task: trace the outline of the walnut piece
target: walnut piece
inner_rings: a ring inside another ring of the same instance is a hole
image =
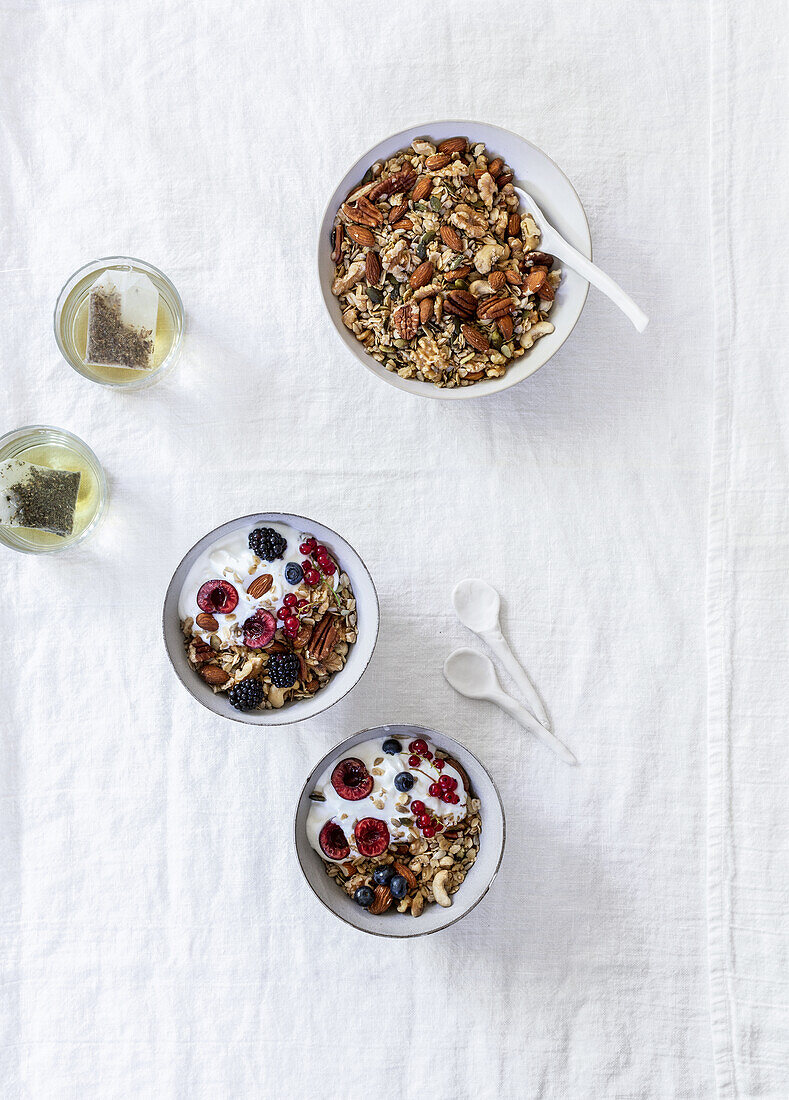
[[[480,213],[464,203],[460,203],[449,216],[450,221],[470,238],[475,239],[482,238],[488,231],[487,219]]]

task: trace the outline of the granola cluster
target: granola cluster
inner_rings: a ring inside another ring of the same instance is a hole
[[[467,386],[486,378],[498,378],[541,337],[555,330],[547,318],[562,276],[552,256],[538,250],[540,231],[529,213],[521,216],[510,170],[499,157],[489,158],[484,144],[457,137],[436,144],[423,137],[385,162],[376,162],[338,211],[331,234],[335,270],[332,291],[341,303],[343,322],[375,359],[396,374],[445,387]]]

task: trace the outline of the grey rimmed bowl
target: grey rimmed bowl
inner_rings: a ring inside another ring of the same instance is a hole
[[[288,513],[267,512],[248,515],[232,520],[209,532],[190,549],[177,567],[168,587],[163,607],[163,631],[166,651],[177,677],[193,697],[206,708],[219,716],[249,725],[274,726],[299,722],[321,713],[343,698],[356,685],[368,666],[376,645],[379,627],[379,604],[374,582],[362,559],[349,543],[329,527],[309,518]],[[190,569],[198,556],[217,540],[241,527],[253,527],[268,522],[279,522],[315,536],[326,545],[350,580],[357,603],[358,640],[351,646],[345,666],[330,678],[328,685],[309,698],[290,703],[277,710],[242,712],[231,707],[225,692],[214,694],[188,663],[178,611],[179,595]]]
[[[294,836],[297,857],[307,883],[320,902],[342,921],[364,932],[385,937],[408,938],[434,933],[456,923],[474,909],[488,891],[498,871],[503,854],[506,832],[504,810],[497,787],[484,765],[461,743],[446,735],[420,725],[391,724],[360,731],[334,747],[313,768],[300,794],[295,815]],[[379,737],[383,740],[390,736],[406,741],[423,735],[449,755],[456,758],[468,774],[472,791],[480,800],[481,829],[479,856],[457,892],[452,895],[453,903],[448,909],[434,904],[426,906],[420,917],[397,913],[394,907],[382,915],[374,916],[357,905],[328,875],[320,855],[310,846],[306,831],[306,822],[311,804],[309,796],[321,774],[329,764],[344,757],[360,742]]]
[[[443,400],[460,400],[490,395],[503,391],[532,375],[558,351],[572,332],[585,305],[589,287],[587,281],[564,265],[562,280],[549,318],[556,331],[540,339],[499,378],[483,380],[467,387],[443,388],[428,382],[402,378],[375,360],[343,324],[339,303],[331,291],[334,269],[331,253],[330,234],[336,212],[352,188],[359,184],[367,170],[375,161],[387,159],[421,136],[437,142],[456,136],[466,136],[472,142],[484,142],[490,152],[503,158],[514,173],[514,181],[532,195],[551,223],[569,242],[591,260],[592,252],[590,229],[581,200],[566,175],[544,152],[521,136],[498,126],[466,120],[442,120],[413,126],[394,134],[373,146],[352,166],[339,183],[329,200],[322,219],[318,243],[318,273],[322,295],[331,320],[341,340],[358,361],[380,379],[401,390],[420,396]]]

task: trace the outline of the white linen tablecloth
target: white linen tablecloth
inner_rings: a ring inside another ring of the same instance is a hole
[[[81,550],[47,559],[1,553],[0,610],[3,644],[1,855],[2,1096],[416,1098],[787,1096],[786,655],[787,443],[785,198],[781,48],[788,21],[778,2],[498,4],[213,2],[2,2],[1,431],[38,421],[72,429],[94,448],[108,473],[112,501],[106,524]],[[643,338],[594,291],[571,340],[533,379],[494,399],[448,404],[404,396],[365,373],[335,338],[316,289],[315,232],[323,206],[346,166],[383,135],[439,117],[481,118],[521,132],[559,162],[578,189],[591,222],[596,258],[654,318]],[[380,592],[382,623],[377,654],[359,686],[331,711],[305,724],[262,732],[217,720],[184,693],[167,664],[160,636],[161,598],[178,559],[208,529],[239,514],[273,507],[313,516],[342,531],[368,563]],[[509,835],[502,870],[485,902],[448,932],[399,944],[361,935],[329,917],[303,883],[290,840],[295,800],[309,766],[339,738],[381,721],[417,721],[457,735],[487,763],[503,794]],[[189,329],[177,371],[148,391],[123,395],[89,384],[60,361],[51,332],[51,309],[64,278],[89,258],[133,254],[164,268],[183,294]],[[487,576],[506,595],[505,627],[583,766],[565,769],[497,712],[454,696],[439,672],[447,651],[470,640],[449,609],[452,584],[466,574]]]

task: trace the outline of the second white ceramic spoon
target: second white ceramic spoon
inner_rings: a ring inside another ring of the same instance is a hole
[[[444,675],[450,685],[461,694],[469,698],[489,701],[503,709],[565,762],[571,765],[577,765],[578,761],[570,750],[534,718],[528,710],[503,691],[497,678],[494,666],[488,657],[470,648],[461,648],[450,654],[444,664]]]
[[[524,693],[535,716],[540,723],[550,730],[551,724],[543,703],[525,671],[515,657],[500,628],[500,595],[494,587],[481,579],[467,578],[457,584],[452,594],[453,603],[459,619],[469,629],[481,637],[500,660],[512,678]]]
[[[540,249],[554,256],[567,266],[571,268],[611,299],[629,318],[639,333],[643,333],[649,322],[648,317],[614,280],[567,242],[549,222],[534,199],[518,185],[513,188],[523,202],[525,207],[537,223],[542,235]]]

